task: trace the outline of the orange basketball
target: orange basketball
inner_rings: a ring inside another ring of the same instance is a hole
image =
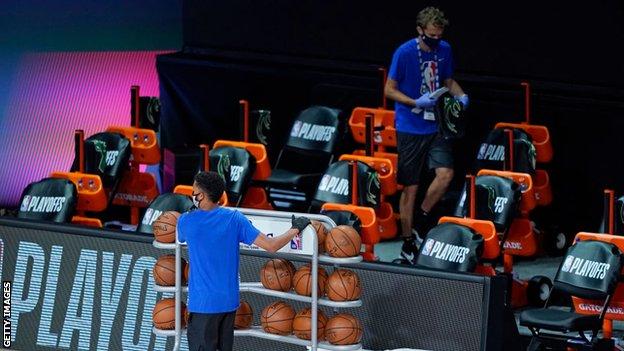
[[[326,292],[329,299],[335,301],[350,301],[360,299],[361,291],[360,279],[356,273],[347,269],[337,269],[329,276],[327,284]]]
[[[345,225],[339,225],[339,226],[332,228],[325,240],[325,249],[328,254],[333,257],[353,257],[359,254],[361,246],[361,239],[359,234],[353,227]]]
[[[323,252],[324,250],[324,245],[326,237],[326,228],[320,221],[312,220],[311,223],[314,228],[316,231],[318,239],[318,242],[319,252]]]
[[[153,270],[153,274],[154,280],[157,285],[166,286],[175,286],[175,255],[171,254],[167,254],[160,257],[155,264]],[[186,272],[187,268],[187,264],[185,259],[181,257],[181,263],[183,272]],[[182,281],[184,285],[186,283],[187,279],[183,273]]]
[[[245,329],[250,328],[253,320],[253,311],[249,303],[243,300],[241,300],[235,316],[235,329]]]
[[[262,284],[267,289],[282,291],[289,291],[292,287],[292,274],[291,267],[287,261],[283,259],[272,259],[267,261],[261,269],[260,275]]]
[[[176,234],[176,227],[179,216],[180,218],[180,213],[176,211],[167,211],[163,213],[153,222],[152,227],[155,238],[158,242],[167,243],[175,243]]]
[[[161,300],[156,303],[153,309],[152,315],[154,326],[159,329],[168,330],[175,329],[175,299],[171,298],[166,298]],[[183,328],[186,324],[187,319],[186,315],[187,315],[186,305],[181,301],[181,325]]]
[[[356,344],[361,341],[363,331],[360,322],[353,315],[345,313],[341,313],[330,318],[325,327],[325,337],[331,344],[340,345],[347,345]]]
[[[186,265],[184,267],[183,275],[185,283],[189,281],[190,263],[186,263]]]
[[[261,315],[261,323],[263,330],[269,333],[283,335],[288,335],[292,333],[292,323],[296,314],[294,309],[289,305],[283,301],[277,301],[264,308]]]
[[[311,340],[312,310],[311,308],[306,308],[297,313],[293,321],[293,332],[298,338],[307,340]],[[327,322],[327,318],[322,310],[318,310],[317,321],[317,340],[321,340],[324,338],[324,334],[325,326]]]
[[[310,264],[306,264],[299,268],[295,274],[293,278],[293,286],[298,295],[311,296],[312,288],[312,275],[311,268]],[[324,268],[318,266],[318,297],[322,296],[324,292],[327,279],[327,274]]]

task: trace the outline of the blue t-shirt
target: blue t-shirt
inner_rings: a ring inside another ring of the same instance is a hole
[[[416,39],[411,39],[400,46],[394,53],[388,77],[398,82],[398,90],[411,98],[416,99],[427,92],[432,92],[439,88],[444,86],[444,80],[453,77],[453,64],[451,48],[447,42],[441,40],[436,51],[427,52],[420,50]],[[424,120],[423,112],[416,114],[411,111],[413,107],[395,101],[395,127],[397,131],[413,134],[432,134],[438,130],[437,122]],[[422,67],[419,67],[419,49],[422,60]],[[424,72],[425,84],[422,84],[422,77],[421,68]],[[435,87],[435,79],[437,73],[439,84]],[[437,55],[437,63],[435,60]]]
[[[188,287],[188,311],[198,313],[221,313],[235,311],[239,305],[239,243],[252,244],[260,233],[242,213],[228,208],[219,207],[209,211],[197,210],[183,214],[178,220],[177,229],[178,241],[187,243],[188,247],[190,267]]]

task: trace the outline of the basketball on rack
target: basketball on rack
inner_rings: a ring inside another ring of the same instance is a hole
[[[359,300],[361,293],[360,279],[356,273],[347,269],[337,269],[329,276],[327,284],[326,292],[329,299],[333,301],[346,301]]]
[[[283,301],[277,301],[264,308],[261,314],[261,325],[264,331],[268,333],[283,335],[288,335],[292,333],[292,328],[293,320],[296,314],[294,309],[289,305]]]
[[[297,313],[293,321],[293,332],[298,338],[307,340],[311,340],[311,325],[312,309],[308,307],[304,309]],[[318,310],[317,319],[317,340],[324,340],[324,334],[325,326],[327,322],[327,318],[323,311]]]
[[[154,221],[152,225],[153,231],[156,241],[163,243],[174,243],[176,236],[176,229],[177,221],[180,216],[180,213],[176,211],[167,211],[162,214]]]
[[[292,287],[292,281],[293,277],[292,272],[292,268],[289,263],[289,262],[283,259],[271,259],[265,263],[260,272],[261,282],[264,287],[268,289],[282,291],[289,291]]]
[[[325,240],[325,250],[331,257],[353,257],[359,254],[361,246],[361,239],[359,234],[353,227],[345,225],[339,225],[339,226],[332,228]]]
[[[362,336],[362,327],[358,319],[350,314],[342,313],[334,316],[328,320],[325,329],[325,337],[331,344],[340,345],[348,345],[360,343]]]
[[[312,288],[312,273],[310,264],[307,264],[300,267],[295,274],[293,278],[293,285],[295,290],[297,294],[305,296],[311,296]],[[318,297],[322,296],[324,292],[328,276],[324,268],[318,266]]]
[[[316,231],[318,239],[318,242],[319,252],[323,252],[324,250],[324,244],[326,237],[326,227],[320,221],[312,220],[311,223],[314,228]]]
[[[235,322],[234,324],[236,329],[245,329],[250,328],[253,320],[253,311],[249,303],[244,300],[241,300],[235,316]]]
[[[175,299],[171,298],[166,298],[161,300],[156,303],[153,309],[152,316],[154,325],[157,329],[168,330],[175,329]],[[182,301],[181,303],[181,326],[184,327],[187,319],[186,306]]]
[[[153,268],[153,274],[154,280],[157,285],[164,286],[175,286],[175,255],[171,254],[160,256]],[[181,267],[185,273],[187,269],[187,264],[185,259],[181,257]],[[187,281],[186,274],[183,274],[183,284]]]

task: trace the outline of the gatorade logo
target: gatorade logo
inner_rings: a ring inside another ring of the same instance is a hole
[[[243,172],[244,168],[241,166],[232,165],[230,168],[230,180],[233,182],[237,182],[240,178]]]
[[[500,161],[505,161],[505,147],[502,145],[495,145],[484,143],[482,143],[477,156],[477,160]]]
[[[611,264],[594,261],[589,260],[568,255],[564,261],[561,270],[564,272],[594,279],[604,279],[605,276],[610,267]]]
[[[508,200],[507,198],[503,197],[498,197],[495,199],[494,208],[494,212],[497,213],[502,213],[506,204],[507,204]]]
[[[462,263],[465,261],[466,257],[470,250],[466,247],[458,246],[446,243],[432,239],[427,239],[421,253],[423,255],[450,262],[457,263]]]
[[[332,176],[328,175],[324,175],[319,185],[318,189],[321,191],[331,192],[331,193],[345,196],[349,196],[349,183],[347,179]]]
[[[61,211],[66,200],[66,197],[48,197],[32,196],[26,195],[22,201],[20,207],[20,211],[24,212],[45,213],[53,213]]]
[[[114,166],[116,162],[117,158],[119,154],[119,151],[107,151],[106,154],[106,165],[109,166]]]
[[[142,223],[144,225],[149,225],[151,226],[156,219],[163,213],[163,211],[151,209],[152,208],[148,208],[143,218]]]
[[[300,138],[311,141],[321,141],[326,142],[330,141],[336,129],[335,127],[331,126],[317,125],[299,121],[295,121],[293,126],[291,130],[291,137],[295,137]]]
[[[521,242],[505,241],[503,245],[504,250],[505,249],[516,250],[522,250],[523,248]]]

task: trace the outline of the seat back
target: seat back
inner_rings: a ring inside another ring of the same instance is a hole
[[[530,135],[521,129],[513,129],[513,156],[513,169],[505,169],[505,161],[507,150],[509,143],[505,129],[497,128],[490,131],[483,143],[480,146],[475,164],[476,171],[483,169],[504,170],[531,174],[535,174],[536,160],[536,151]]]
[[[20,208],[18,212],[18,218],[49,221],[60,223],[66,223],[70,222],[75,210],[77,202],[77,191],[75,186],[70,180],[57,178],[45,178],[37,182],[30,183],[23,191],[20,202]]]
[[[449,271],[468,272],[473,272],[476,267],[483,250],[483,237],[469,227],[453,223],[441,223],[428,232],[423,244],[420,249],[416,264],[423,267],[438,269]]]
[[[321,173],[323,168],[328,164],[335,149],[339,136],[339,120],[340,110],[322,106],[313,106],[303,111],[298,115],[293,124],[288,138],[279,160],[275,167],[277,169],[285,169],[300,174]],[[307,162],[301,162],[302,155],[306,157]]]
[[[189,211],[193,206],[192,200],[187,196],[179,194],[167,193],[160,195],[150,203],[144,214],[138,227],[136,232],[150,234],[152,233],[152,224],[161,214],[167,211],[175,211],[182,213]]]
[[[603,299],[612,294],[618,282],[623,261],[623,257],[618,247],[611,243],[594,240],[586,240],[577,242],[568,249],[554,279],[554,287],[568,293],[573,296],[590,299]]]
[[[130,141],[119,133],[105,132],[92,135],[85,140],[84,148],[85,156],[85,173],[98,175],[102,180],[105,189],[109,191],[114,190],[118,184],[124,172],[127,168],[132,151]],[[79,160],[75,157],[71,170],[77,172]]]
[[[233,204],[238,204],[244,195],[253,177],[256,167],[256,159],[245,149],[233,147],[222,147],[210,150],[209,154],[210,160],[210,169],[220,174],[225,181],[228,198]]]
[[[352,180],[349,161],[338,161],[329,166],[320,181],[313,199],[317,203],[326,203],[349,204],[352,202]],[[381,186],[378,173],[371,167],[359,161],[355,163],[357,164],[358,177],[357,188],[358,193],[356,205],[360,206],[377,208],[381,201]]]
[[[511,179],[505,177],[485,175],[487,176],[477,176],[475,181],[476,203],[476,219],[492,221],[499,232],[503,232],[510,227],[512,221],[516,215],[521,195],[521,190],[519,185]],[[469,209],[469,204],[466,203],[466,188],[465,184],[455,210],[454,216],[459,217],[466,217]]]

